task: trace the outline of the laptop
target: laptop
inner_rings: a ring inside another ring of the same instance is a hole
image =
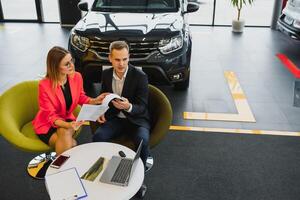
[[[130,175],[134,170],[137,164],[139,159],[143,141],[141,141],[139,145],[134,158],[133,159],[124,157],[116,156],[112,156],[112,157],[104,171],[100,179],[101,182],[111,184],[122,186],[128,186]]]

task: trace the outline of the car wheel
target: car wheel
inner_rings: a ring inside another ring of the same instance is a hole
[[[88,94],[92,91],[94,86],[93,87],[93,82],[89,79],[88,78],[84,78],[83,83],[84,91]]]
[[[94,88],[94,83],[100,83],[101,81],[102,68],[103,67],[99,68],[99,65],[94,65],[90,64],[83,67],[82,77],[83,75],[84,86],[85,92],[87,92]]]

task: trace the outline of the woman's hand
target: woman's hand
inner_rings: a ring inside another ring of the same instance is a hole
[[[103,99],[109,94],[111,93],[106,92],[101,94],[95,98],[91,99],[90,104],[102,104]]]
[[[80,122],[73,121],[71,122],[69,122],[70,127],[68,128],[71,128],[76,131],[77,130],[79,129],[84,122],[85,121],[78,121]]]

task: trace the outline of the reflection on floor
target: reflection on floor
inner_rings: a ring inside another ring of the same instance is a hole
[[[250,108],[246,97],[242,89],[234,72],[228,71],[224,71],[224,75],[227,80],[231,95],[235,105],[237,112],[237,114],[225,113],[217,113],[185,112],[183,113],[184,119],[205,120],[226,121],[248,122],[255,122],[255,119],[252,113]]]
[[[168,96],[173,107],[174,113],[172,130],[160,144],[150,151],[155,159],[155,165],[144,179],[148,189],[145,199],[161,199],[168,200],[195,199],[224,200],[241,199],[245,200],[262,199],[266,200],[299,199],[300,174],[299,169],[300,162],[299,157],[300,137],[263,136],[258,134],[271,134],[266,130],[276,130],[272,134],[282,135],[291,131],[290,135],[299,135],[300,125],[300,109],[293,106],[293,88],[295,79],[275,55],[279,53],[285,54],[296,66],[300,66],[299,42],[292,40],[278,32],[263,28],[246,28],[243,34],[232,34],[231,28],[192,27],[193,39],[193,49],[191,67],[191,87],[186,91],[176,91],[168,86],[160,86],[161,90]],[[60,28],[58,24],[49,24],[45,25],[8,23],[0,25],[0,61],[0,94],[13,85],[24,80],[37,79],[40,75],[45,73],[45,61],[48,50],[56,44],[67,48],[67,42],[69,30]],[[10,145],[4,138],[0,136],[0,164],[2,173],[0,181],[8,187],[0,187],[1,199],[49,199],[44,182],[31,179],[26,173],[26,165],[35,154],[21,151]],[[183,120],[183,112],[222,113],[230,114],[239,113],[224,74],[227,70],[233,72],[243,92],[235,97],[246,97],[250,108],[256,122],[242,122],[198,120]],[[79,144],[91,142],[91,135],[88,127],[83,127],[83,132],[78,139]],[[99,84],[95,84],[91,90],[95,95],[99,90]],[[214,132],[233,133],[237,132],[257,135],[211,133]],[[207,131],[205,134],[196,131]]]
[[[193,36],[193,46],[191,66],[191,85],[187,91],[175,91],[171,86],[158,86],[169,98],[174,110],[173,126],[179,126],[213,128],[224,128],[236,130],[249,130],[255,133],[255,130],[296,132],[300,130],[300,109],[293,106],[293,87],[295,79],[276,56],[279,52],[285,54],[295,65],[300,66],[299,52],[300,42],[295,41],[280,33],[266,28],[246,28],[243,34],[232,34],[231,28],[217,27],[191,27]],[[67,48],[69,29],[63,29],[57,24],[46,24],[48,25],[7,23],[0,25],[0,74],[0,93],[20,81],[31,79],[38,79],[40,75],[45,73],[45,61],[48,50],[56,44]],[[238,97],[232,98],[232,87],[228,87],[227,80],[224,74],[227,70],[233,72],[244,93],[245,99],[250,108],[248,114],[252,112],[255,123],[246,121],[225,121],[205,120],[205,116],[198,119],[190,119],[189,115],[185,114],[188,119],[183,119],[183,112],[202,113],[223,113],[227,115],[240,112],[240,108],[235,104]]]

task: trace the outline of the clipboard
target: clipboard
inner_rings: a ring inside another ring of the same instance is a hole
[[[51,200],[74,200],[81,199],[87,197],[86,189],[85,189],[83,184],[76,169],[77,168],[71,168],[46,176],[45,175],[45,180],[46,188],[50,197]]]

